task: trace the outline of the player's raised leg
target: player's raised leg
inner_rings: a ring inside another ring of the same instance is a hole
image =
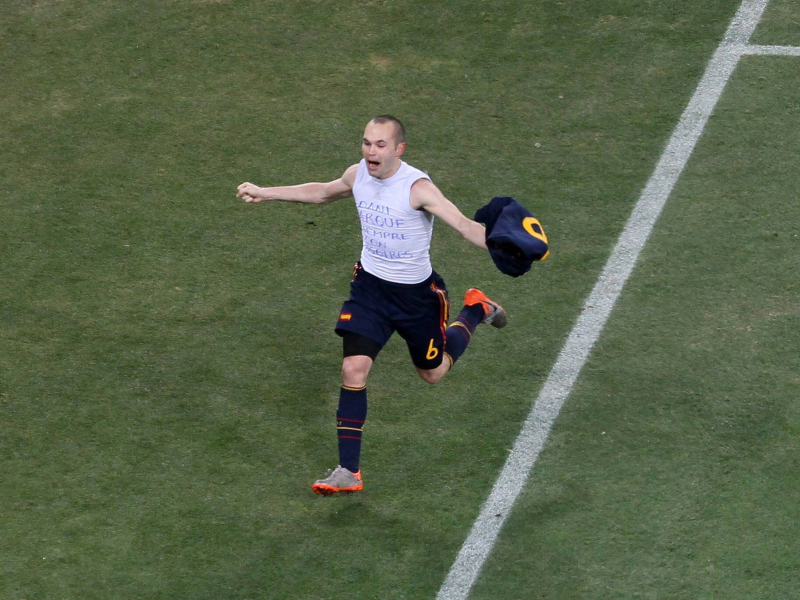
[[[507,314],[501,305],[491,300],[480,289],[472,288],[465,293],[464,306],[454,322],[446,330],[445,335],[446,343],[445,360],[437,368],[428,370],[417,367],[418,373],[422,379],[429,383],[436,383],[449,371],[452,366],[465,351],[478,325],[484,322],[498,328],[506,327],[507,322]]]

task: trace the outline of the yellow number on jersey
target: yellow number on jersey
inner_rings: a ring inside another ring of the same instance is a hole
[[[438,355],[439,351],[438,349],[434,347],[434,339],[431,339],[429,345],[428,351],[425,357],[429,360],[434,360]]]
[[[523,220],[522,224],[524,229],[532,236],[542,241],[547,244],[548,240],[546,235],[539,221],[534,217],[528,217]],[[538,228],[539,232],[534,229],[535,224]]]

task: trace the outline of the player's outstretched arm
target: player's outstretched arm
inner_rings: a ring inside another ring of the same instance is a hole
[[[412,208],[423,209],[440,218],[462,235],[466,239],[478,247],[486,249],[485,236],[485,227],[481,224],[468,218],[449,200],[445,197],[435,184],[426,179],[421,179],[413,183],[410,200]]]
[[[250,182],[246,182],[239,185],[237,191],[237,196],[249,203],[257,203],[265,201],[277,201],[298,202],[316,204],[328,203],[352,196],[352,190],[358,165],[353,165],[347,169],[343,175],[338,179],[325,183],[314,182],[291,186],[267,187],[260,187]]]

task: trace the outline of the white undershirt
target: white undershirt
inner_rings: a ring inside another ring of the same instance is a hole
[[[426,211],[413,209],[410,204],[410,189],[418,179],[430,179],[427,174],[401,161],[401,166],[394,175],[386,179],[373,178],[368,172],[366,161],[362,159],[359,164],[353,189],[356,205],[361,223],[363,244],[361,256],[362,267],[369,273],[387,281],[408,284],[420,283],[431,275],[430,248],[434,216]]]

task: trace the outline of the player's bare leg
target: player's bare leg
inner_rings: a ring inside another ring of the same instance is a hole
[[[368,376],[374,361],[368,356],[360,355],[344,357],[342,371],[342,385],[349,388],[361,388],[366,386]]]
[[[424,369],[417,367],[418,374],[426,383],[434,384],[443,378],[453,365],[453,362],[449,355],[445,355],[439,367],[432,369]]]

